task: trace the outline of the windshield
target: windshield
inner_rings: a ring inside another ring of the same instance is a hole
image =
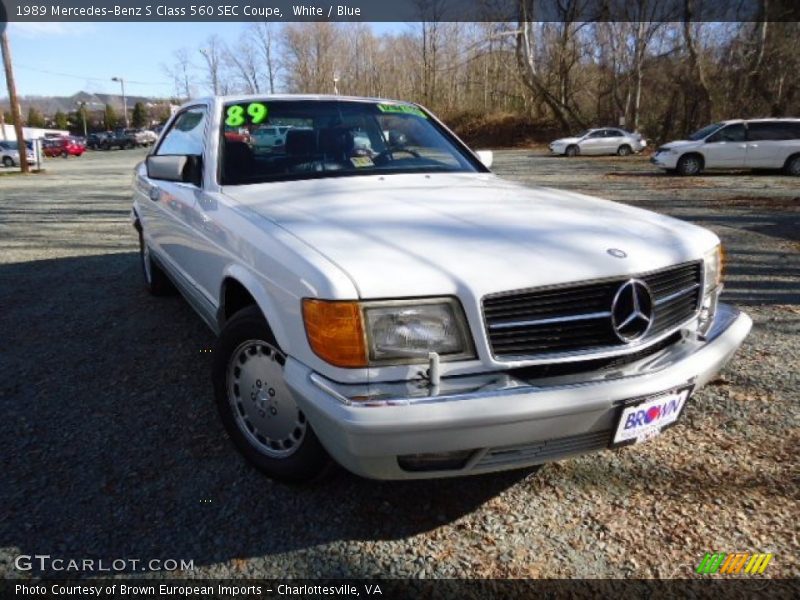
[[[723,123],[717,123],[708,125],[688,136],[688,139],[692,141],[698,141],[703,139],[707,137],[723,126]]]
[[[243,184],[270,181],[353,175],[422,172],[476,172],[484,170],[453,138],[415,105],[393,102],[379,103],[330,100],[265,100],[245,101],[224,105],[221,177],[222,184]]]

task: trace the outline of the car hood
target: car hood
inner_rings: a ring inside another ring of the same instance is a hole
[[[677,140],[679,141],[674,141],[661,145],[660,148],[669,150],[672,149],[677,149],[689,147],[694,147],[702,144],[702,141],[682,140]]]
[[[705,229],[655,213],[570,192],[545,188],[527,188],[488,174],[411,174],[407,175],[345,177],[227,187],[222,190],[253,218],[267,218],[310,245],[350,276],[361,298],[384,298],[454,294],[479,297],[494,292],[644,272],[699,258],[718,241],[715,235]],[[609,254],[608,249],[622,249],[628,257],[620,259]]]
[[[566,137],[564,138],[560,138],[553,141],[552,144],[574,144],[580,142],[582,138],[574,137]]]

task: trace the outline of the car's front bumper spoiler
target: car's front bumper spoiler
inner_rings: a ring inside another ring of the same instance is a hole
[[[650,162],[655,165],[661,168],[666,169],[673,169],[677,167],[677,156],[671,153],[660,152],[655,154],[650,158]]]
[[[628,400],[689,386],[697,389],[709,381],[727,362],[748,334],[752,323],[747,315],[720,303],[712,326],[705,337],[688,336],[659,352],[622,367],[543,379],[523,380],[506,373],[489,373],[478,376],[443,378],[438,390],[414,382],[362,385],[336,384],[289,358],[286,364],[286,378],[299,404],[325,447],[338,462],[355,473],[379,479],[400,479],[462,475],[532,465],[609,446],[623,404]],[[469,459],[458,469],[408,472],[399,466],[398,457],[470,450]]]

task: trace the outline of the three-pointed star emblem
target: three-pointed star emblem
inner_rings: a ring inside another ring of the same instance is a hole
[[[622,284],[618,290],[613,300],[611,310],[612,326],[616,335],[624,342],[631,342],[642,338],[649,330],[653,321],[653,300],[649,289],[645,282],[637,279],[631,279]]]

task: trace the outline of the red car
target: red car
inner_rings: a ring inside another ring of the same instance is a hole
[[[60,156],[67,159],[70,155],[77,156],[81,156],[86,150],[85,144],[78,140],[68,137],[52,138],[43,140],[43,152],[46,157],[56,157]]]

